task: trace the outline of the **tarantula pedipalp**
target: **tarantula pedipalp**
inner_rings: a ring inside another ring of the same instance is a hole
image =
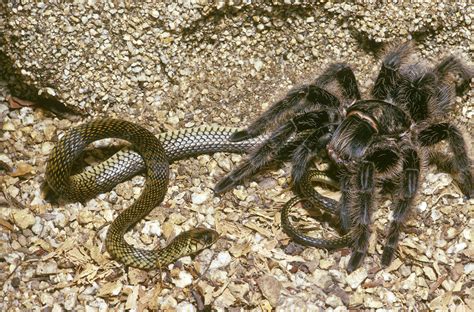
[[[420,177],[428,161],[439,163],[452,175],[466,197],[474,197],[474,183],[471,171],[471,161],[468,157],[463,137],[457,127],[444,119],[452,107],[455,91],[459,93],[468,88],[474,72],[452,56],[448,56],[431,69],[418,63],[409,63],[412,47],[410,43],[405,43],[388,52],[385,56],[371,92],[372,99],[362,101],[355,76],[349,66],[344,64],[332,64],[314,83],[293,89],[284,98],[273,105],[246,129],[234,134],[233,139],[240,140],[257,136],[275,124],[281,124],[260,147],[250,157],[216,185],[216,193],[224,192],[257,172],[283,153],[284,143],[291,138],[297,137],[291,154],[293,183],[297,184],[309,166],[310,160],[323,150],[327,152],[331,161],[336,165],[342,194],[337,210],[343,231],[353,234],[352,252],[347,271],[352,271],[359,267],[366,254],[370,232],[371,213],[375,204],[375,192],[378,185],[393,185],[392,190],[396,198],[392,221],[388,229],[387,242],[383,250],[382,263],[386,267],[392,260],[397,246],[401,228],[408,216],[418,189]],[[447,141],[451,154],[432,153],[433,146],[442,141]],[[340,90],[336,96],[326,89],[334,81]]]

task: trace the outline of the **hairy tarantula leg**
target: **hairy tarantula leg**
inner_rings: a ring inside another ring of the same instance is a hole
[[[347,172],[343,172],[340,179],[340,183],[341,197],[339,203],[339,213],[340,223],[341,229],[343,233],[347,233],[350,229],[351,225],[351,219],[349,210],[350,190],[350,178]]]
[[[435,71],[440,78],[444,80],[447,74],[451,72],[452,73],[459,74],[461,79],[460,83],[456,85],[456,92],[459,96],[462,93],[467,90],[474,75],[474,71],[470,68],[462,63],[460,60],[453,56],[448,56],[441,61],[435,68]]]
[[[400,84],[400,89],[394,100],[407,108],[412,118],[417,122],[426,118],[429,114],[429,109],[428,107],[430,99],[435,96],[437,79],[435,74],[431,72],[419,74],[415,77],[408,78]]]
[[[309,166],[311,160],[324,148],[331,138],[331,134],[328,132],[328,127],[323,127],[316,130],[307,137],[307,139],[302,142],[302,144],[297,147],[293,154],[292,161],[292,174],[291,174],[293,182],[297,184],[300,182],[303,175],[307,170]]]
[[[460,131],[453,125],[449,123],[440,123],[438,124],[434,124],[422,130],[419,135],[419,139],[422,146],[429,146],[437,143],[443,140],[447,140],[448,143],[453,155],[452,159],[447,163],[441,164],[453,177],[464,195],[468,198],[474,198],[474,179],[471,170],[471,161],[468,156],[465,142]]]
[[[403,168],[403,174],[401,178],[401,185],[396,206],[393,212],[393,220],[390,225],[387,237],[387,241],[382,253],[382,266],[386,267],[390,264],[392,260],[397,247],[401,228],[405,221],[408,215],[414,198],[418,189],[420,165],[420,161],[417,152],[413,149],[409,148],[405,153],[405,156]]]
[[[284,142],[286,142],[292,133],[320,127],[321,124],[328,122],[329,118],[327,112],[318,111],[320,112],[312,112],[301,115],[295,117],[279,128],[241,165],[216,184],[214,191],[217,194],[224,192],[235,186],[247,177],[252,175],[264,167],[278,155],[280,149],[284,148]]]
[[[285,205],[281,211],[281,215],[282,227],[287,234],[293,239],[297,242],[307,246],[312,246],[318,248],[333,249],[345,247],[350,245],[352,241],[352,234],[350,233],[343,236],[331,239],[320,239],[308,236],[303,234],[296,229],[291,223],[289,219],[289,212],[295,205],[301,201],[305,200],[298,197],[295,197],[288,201]]]
[[[340,103],[337,97],[336,97],[327,91],[315,85],[304,85],[292,90],[281,100],[274,104],[256,120],[250,125],[246,129],[236,132],[230,137],[229,141],[240,141],[258,136],[270,126],[284,119],[285,115],[291,112],[297,112],[302,110],[303,108],[315,106],[319,104],[324,107],[330,107],[337,108]]]
[[[377,77],[372,90],[372,94],[375,99],[385,100],[390,97],[392,97],[397,85],[402,78],[399,71],[400,67],[410,54],[412,49],[412,45],[408,42],[407,42],[390,51],[385,57],[382,64],[378,77]]]
[[[361,99],[361,96],[358,87],[356,78],[351,68],[347,64],[343,63],[334,63],[327,68],[324,73],[319,76],[315,81],[315,84],[319,86],[324,87],[335,79],[336,79],[340,86],[344,97],[350,103]]]
[[[362,161],[361,166],[357,174],[357,180],[355,184],[355,198],[356,200],[355,205],[356,209],[352,217],[354,232],[352,252],[347,268],[348,272],[352,272],[360,266],[366,254],[370,235],[370,230],[371,214],[373,203],[373,199],[375,191],[375,179],[374,174],[375,168],[374,163],[366,161]]]
[[[274,160],[278,162],[282,162],[291,161],[293,153],[297,149],[299,145],[303,143],[306,138],[304,135],[307,135],[307,131],[303,131],[301,136],[298,135],[286,142],[284,146],[278,150],[274,157]]]

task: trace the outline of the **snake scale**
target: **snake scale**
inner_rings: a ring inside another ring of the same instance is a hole
[[[156,137],[143,127],[127,121],[115,119],[100,119],[71,129],[60,139],[52,151],[47,165],[45,177],[50,188],[58,195],[71,201],[81,201],[110,190],[117,184],[144,170],[146,174],[146,180],[143,192],[138,199],[115,219],[109,227],[105,241],[106,248],[113,258],[128,266],[144,269],[160,268],[186,255],[193,254],[213,244],[219,238],[216,231],[204,228],[195,228],[180,234],[164,248],[157,250],[146,250],[133,247],[125,241],[124,234],[162,202],[167,190],[169,175],[169,163],[181,159],[201,154],[208,154],[217,152],[248,153],[265,140],[263,136],[239,142],[230,142],[229,137],[239,129],[215,126],[210,126],[163,133]],[[117,153],[101,164],[88,168],[81,173],[71,176],[73,165],[89,143],[106,138],[116,138],[129,141],[134,149],[125,149]],[[282,218],[283,227],[292,237],[304,243],[314,243],[316,239],[309,239],[292,227],[288,219],[288,212],[296,202],[290,200],[281,212],[286,212],[286,219]],[[321,248],[335,248],[347,246],[347,235],[339,239],[330,240],[318,239]]]

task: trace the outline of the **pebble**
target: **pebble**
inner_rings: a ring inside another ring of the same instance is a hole
[[[160,222],[157,220],[154,220],[150,221],[146,221],[141,232],[146,235],[150,235],[161,236],[162,233],[161,226]]]
[[[431,211],[431,216],[432,220],[436,222],[438,220],[442,217],[442,214],[437,210],[433,208]]]
[[[239,200],[244,201],[248,196],[248,192],[244,189],[241,187],[237,187],[237,188],[233,190],[233,193]]]
[[[431,267],[424,267],[423,270],[425,274],[429,279],[433,281],[436,280],[437,277],[434,271]]]
[[[231,306],[235,303],[237,299],[235,297],[230,291],[229,289],[225,289],[223,293],[218,297],[215,299],[214,303],[216,308],[221,308],[219,309],[227,308]],[[263,302],[260,304],[264,304]]]
[[[49,262],[40,262],[36,268],[36,274],[41,275],[45,275],[56,274],[58,269],[58,267],[57,263],[52,261],[47,261]]]
[[[411,273],[405,280],[401,282],[401,287],[406,290],[415,289],[417,285],[416,284],[416,275],[415,273]]]
[[[343,306],[343,304],[340,298],[334,295],[329,295],[331,296],[328,296],[325,302],[328,305],[334,308],[336,308],[342,306]]]
[[[51,142],[44,142],[41,146],[41,153],[46,155],[51,153],[52,149],[54,148],[54,144]]]
[[[321,259],[319,263],[320,268],[323,269],[328,269],[335,265],[335,260],[332,258],[328,259]]]
[[[260,187],[266,190],[274,189],[278,184],[278,182],[273,178],[265,178],[259,183],[259,187]]]
[[[180,271],[177,279],[173,278],[173,282],[176,286],[180,288],[184,288],[192,284],[193,280],[193,276],[189,273],[185,271]]]
[[[69,292],[68,294],[67,292],[64,302],[64,308],[67,310],[72,310],[76,307],[77,303],[77,300],[78,296],[76,292]]]
[[[119,281],[113,281],[115,282],[110,282],[106,283],[103,285],[101,285],[100,290],[98,294],[98,296],[109,296],[107,295],[117,296],[122,290],[124,285]]]
[[[57,226],[61,228],[63,228],[68,224],[69,220],[63,213],[59,212],[54,215],[53,223]]]
[[[78,215],[77,217],[77,221],[81,224],[89,224],[93,222],[96,218],[95,214],[92,212],[88,210],[80,210]]]
[[[193,204],[199,205],[207,201],[210,196],[211,195],[207,192],[203,192],[201,193],[192,193],[191,198]]]
[[[418,211],[420,212],[424,212],[428,207],[427,203],[424,201],[422,201],[422,203],[421,201],[417,207]]]
[[[51,312],[62,312],[63,310],[60,304],[56,303],[54,303],[52,308]]]
[[[256,59],[258,60],[255,60],[254,65],[255,68],[258,73],[262,68],[263,66],[263,62],[260,59]]]
[[[474,271],[474,263],[470,262],[472,263],[469,263],[465,265],[464,266],[464,272],[465,274],[469,274]]]
[[[346,281],[352,289],[355,289],[359,287],[363,281],[367,278],[368,274],[365,267],[362,267],[354,271],[346,277]]]
[[[263,295],[270,303],[272,307],[276,307],[278,305],[278,301],[280,296],[280,294],[282,287],[281,283],[273,276],[267,275],[260,277],[257,281],[257,283]]]
[[[19,210],[14,210],[12,213],[13,222],[21,229],[24,230],[35,224],[36,220],[34,214],[32,213],[27,209],[21,209]]]
[[[386,294],[386,299],[389,304],[392,304],[398,300],[396,296],[393,292],[389,291],[387,291]]]
[[[158,302],[160,309],[166,310],[170,310],[175,311],[178,303],[174,297],[172,296],[168,296]]]
[[[217,270],[214,270],[210,271],[209,277],[211,281],[215,282],[220,283],[228,278],[228,274],[226,271],[215,269]]]
[[[467,247],[467,244],[464,242],[459,243],[455,244],[447,249],[447,253],[458,253],[463,250]]]
[[[384,303],[370,296],[367,296],[364,301],[365,305],[370,308],[377,309],[384,307]]]
[[[188,302],[184,301],[183,301],[178,304],[177,303],[176,310],[178,311],[195,312],[197,311],[196,307],[192,304]]]
[[[332,278],[328,271],[317,269],[313,272],[312,276],[313,275],[315,281],[314,283],[319,287],[322,289],[326,289],[328,287],[333,283]]]
[[[228,287],[232,294],[233,294],[238,298],[243,298],[250,290],[250,286],[247,284],[231,282],[228,286]]]
[[[40,235],[43,229],[43,226],[41,218],[37,217],[34,219],[36,220],[34,225],[33,225],[31,229],[33,233],[37,234],[35,235]]]
[[[232,262],[232,258],[229,252],[227,251],[221,251],[223,252],[219,252],[217,256],[211,263],[209,267],[210,270],[217,269],[225,267],[231,263]]]

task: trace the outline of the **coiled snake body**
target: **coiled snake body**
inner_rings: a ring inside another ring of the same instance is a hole
[[[126,265],[144,269],[161,268],[183,256],[195,253],[213,244],[219,238],[216,231],[204,228],[196,228],[182,233],[163,249],[157,250],[146,250],[133,247],[125,241],[124,235],[127,231],[151,212],[156,206],[162,202],[167,190],[169,175],[169,162],[195,155],[218,152],[247,153],[265,140],[265,135],[239,142],[229,141],[229,137],[239,129],[222,127],[204,127],[164,133],[156,137],[143,127],[127,121],[114,119],[103,119],[91,122],[70,130],[58,142],[51,154],[46,170],[46,180],[51,189],[58,195],[69,200],[78,201],[90,198],[100,193],[111,190],[115,185],[133,176],[142,170],[146,170],[146,180],[143,192],[133,205],[125,210],[113,221],[108,230],[105,243],[108,252],[116,259]],[[104,138],[117,138],[129,141],[135,150],[126,149],[117,153],[103,163],[87,169],[80,174],[71,176],[73,164],[90,142]],[[302,243],[322,248],[337,248],[350,244],[350,236],[327,240],[310,238],[298,232],[289,221],[288,211],[300,200],[291,199],[282,210],[282,226],[289,235]],[[310,182],[306,181],[304,185],[309,190]],[[324,206],[325,202],[319,202]]]
[[[304,201],[308,201],[309,203],[317,208],[337,216],[339,213],[338,203],[334,200],[321,195],[313,187],[311,181],[314,180],[334,187],[338,187],[337,183],[329,178],[324,172],[316,170],[311,170],[304,173],[299,185],[297,185],[299,196],[294,197],[287,202],[281,211],[281,218],[282,226],[286,233],[296,241],[307,246],[317,247],[315,248],[333,249],[350,246],[352,242],[353,233],[350,232],[342,236],[328,239],[311,237],[304,234],[297,230],[291,223],[289,218],[289,214],[292,208],[297,204]]]

